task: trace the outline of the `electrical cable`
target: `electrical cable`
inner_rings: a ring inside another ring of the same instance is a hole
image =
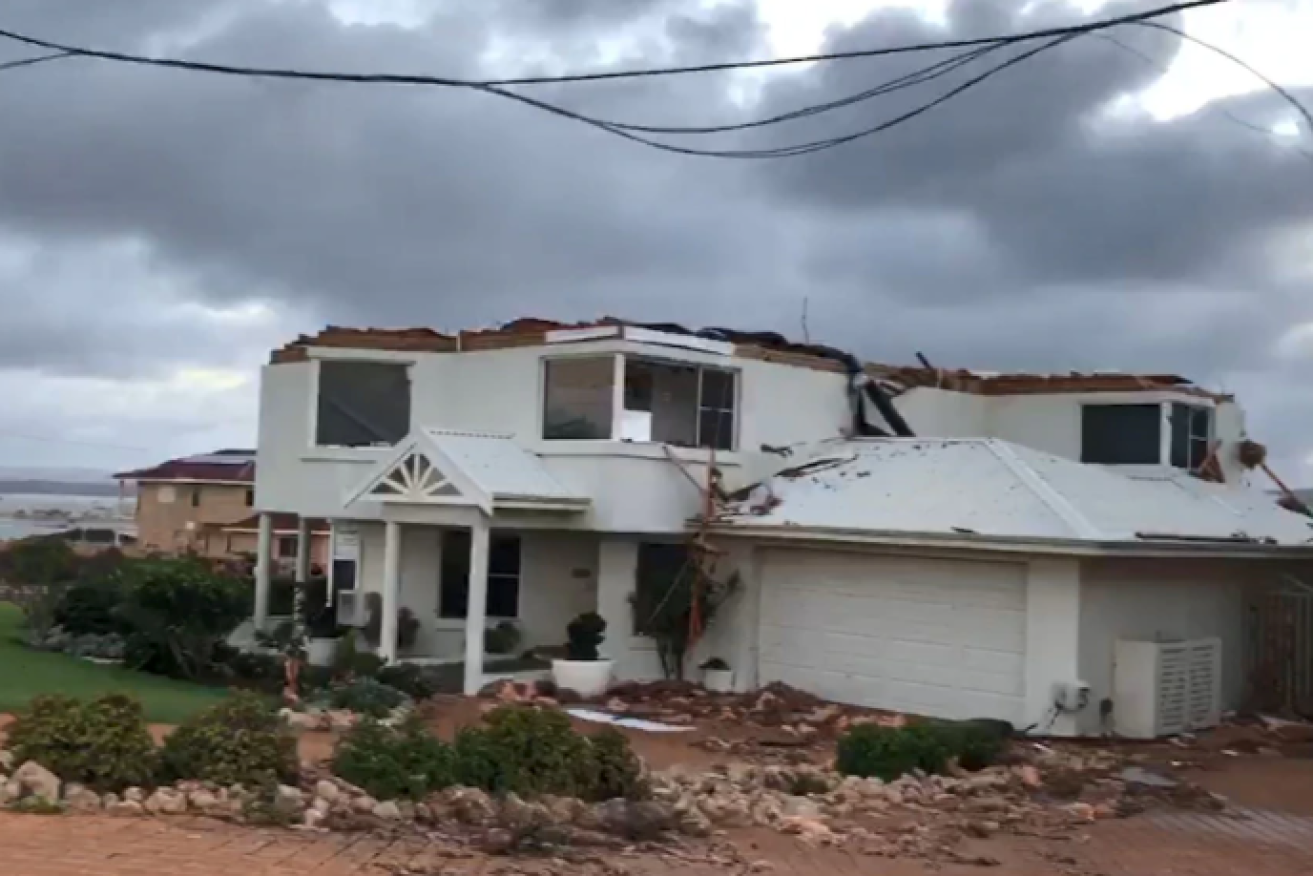
[[[1139,58],[1146,63],[1165,73],[1168,68],[1140,49],[1128,44],[1109,34],[1098,32],[1091,35],[1115,46],[1126,52]],[[1275,136],[1274,131],[1241,118],[1223,107],[1218,107],[1218,111],[1225,117],[1239,126],[1265,137],[1270,140]],[[1313,153],[1296,144],[1292,147],[1313,163]]]
[[[44,55],[25,58],[9,62],[0,63],[0,72],[18,69],[23,67],[32,66],[46,62],[75,56],[77,53],[66,51],[60,51]]]
[[[564,75],[477,80],[404,74],[365,74],[240,66],[147,56],[68,45],[0,28],[0,37],[40,48],[103,60],[212,73],[253,77],[345,82],[369,84],[420,85],[447,87],[498,87],[570,83],[762,68],[817,62],[824,62],[957,48],[973,48],[1001,42],[1022,42],[1102,29],[1118,25],[1146,21],[1174,13],[1226,3],[1231,0],[1191,0],[1140,12],[1080,25],[1041,29],[1005,36],[975,38],[782,58],[676,67],[651,68]]]

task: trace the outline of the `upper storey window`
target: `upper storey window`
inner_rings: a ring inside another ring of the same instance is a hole
[[[358,447],[389,446],[401,441],[410,431],[411,383],[408,363],[321,360],[319,366],[315,443],[320,446]]]

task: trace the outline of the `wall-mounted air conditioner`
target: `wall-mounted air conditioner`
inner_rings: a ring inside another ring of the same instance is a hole
[[[1118,641],[1114,648],[1113,713],[1115,733],[1124,737],[1146,739],[1178,734],[1218,725],[1221,715],[1222,643],[1218,638],[1159,642],[1151,641]]]
[[[363,628],[369,624],[369,614],[365,592],[357,590],[343,590],[336,594],[336,615],[338,625],[355,628]]]

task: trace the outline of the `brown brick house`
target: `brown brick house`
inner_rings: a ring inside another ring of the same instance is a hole
[[[255,552],[256,537],[255,480],[255,451],[226,448],[207,454],[168,460],[153,467],[118,473],[115,478],[136,483],[138,490],[135,518],[141,548],[171,553],[191,553],[215,559],[235,559]],[[312,522],[311,563],[322,564],[327,555],[328,527],[323,520]],[[277,556],[281,556],[284,545],[289,559],[295,556],[296,525],[292,520],[288,533],[275,528]]]

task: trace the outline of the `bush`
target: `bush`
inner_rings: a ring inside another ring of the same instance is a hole
[[[131,626],[126,645],[126,661],[133,667],[158,674],[189,679],[198,678],[212,668],[216,646],[249,614],[251,593],[242,581],[213,571],[206,563],[193,558],[151,558],[127,563],[121,571],[126,597],[118,613]]]
[[[79,559],[67,542],[56,538],[34,537],[21,540],[0,549],[0,582],[7,591],[7,598],[19,606],[23,613],[26,626],[35,638],[43,638],[56,623],[56,611],[67,589],[75,583],[79,567]]]
[[[942,772],[950,756],[943,733],[930,724],[919,724],[899,728],[883,727],[875,725],[859,725],[848,732],[839,742],[837,748],[837,770],[843,774],[865,777],[875,777],[888,781],[918,769],[928,773]]]
[[[602,800],[615,798],[640,799],[648,797],[649,789],[643,774],[642,763],[632,750],[628,738],[616,729],[608,728],[588,737],[595,766],[595,784],[589,795],[591,799]]]
[[[294,782],[298,771],[296,740],[268,701],[254,693],[239,693],[194,716],[167,737],[162,750],[162,770],[169,780],[189,779],[214,782],[224,786],[238,783],[251,787],[266,786],[276,782]]]
[[[115,613],[122,599],[122,592],[112,580],[76,584],[64,593],[54,612],[55,622],[67,632],[75,636],[92,635],[101,636],[123,632],[123,623]]]
[[[971,772],[987,768],[997,762],[1006,749],[1012,727],[1002,722],[984,721],[965,721],[961,722],[938,722],[934,724],[951,757],[955,757],[959,766]]]
[[[214,660],[222,669],[222,675],[226,681],[239,682],[239,686],[252,688],[271,693],[280,693],[285,683],[285,671],[282,658],[273,654],[237,649],[222,643],[214,651]]]
[[[377,655],[360,649],[361,633],[356,630],[348,630],[342,637],[338,645],[333,667],[334,674],[338,677],[344,679],[376,677],[386,665],[385,661]]]
[[[435,696],[439,691],[433,676],[422,667],[412,664],[387,665],[380,669],[377,676],[378,681],[402,692],[414,700],[421,701]]]
[[[49,696],[36,698],[8,730],[8,745],[12,748],[17,764],[32,759],[66,781],[80,783],[99,791],[119,791],[128,786],[151,784],[156,768],[156,750],[144,719],[140,703],[126,695],[112,694],[87,702],[64,696]]]
[[[329,699],[331,707],[335,709],[343,709],[376,718],[385,718],[395,709],[407,702],[408,697],[401,691],[372,678],[361,678],[335,687],[330,690]]]
[[[452,784],[454,774],[453,749],[433,735],[419,717],[413,715],[396,728],[389,728],[371,719],[366,719],[346,734],[336,749],[333,761],[334,774],[366,791],[375,798],[383,800],[403,798],[417,800]]]
[[[560,712],[520,707],[502,707],[486,715],[486,726],[461,730],[456,739],[456,775],[460,784],[479,787],[494,793],[512,792],[523,795],[553,794],[562,796],[589,797],[594,795],[597,781],[596,766],[588,740],[573,729],[568,718]]]
[[[606,621],[596,612],[586,612],[578,616],[567,625],[567,659],[574,661],[596,661],[600,659],[599,648],[605,637]]]
[[[519,627],[511,621],[503,621],[494,627],[485,630],[484,639],[484,647],[485,653],[497,655],[512,654],[520,644],[522,637]]]

